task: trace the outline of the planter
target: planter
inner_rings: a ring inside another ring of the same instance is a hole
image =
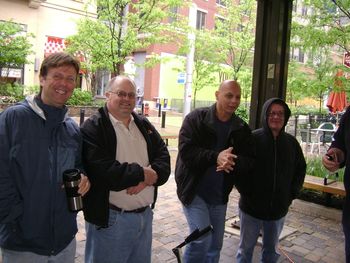
[[[320,192],[315,190],[306,189],[302,189],[298,197],[298,199],[304,200],[305,201],[310,202],[337,209],[342,210],[344,201],[344,197],[327,193]]]
[[[99,107],[95,106],[68,106],[69,115],[73,117],[74,115],[75,117],[80,116],[81,109],[82,110],[84,110],[84,113],[85,117],[91,116],[92,115],[97,112],[97,111]],[[15,105],[11,103],[0,103],[0,112],[8,107],[13,106],[11,105]]]

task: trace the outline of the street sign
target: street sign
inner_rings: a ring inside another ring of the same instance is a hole
[[[344,52],[344,57],[343,62],[344,66],[348,67],[349,69],[350,67],[350,52],[346,52],[345,54]]]
[[[186,78],[186,74],[182,72],[180,72],[179,74],[178,72],[177,83],[180,84],[185,84]]]

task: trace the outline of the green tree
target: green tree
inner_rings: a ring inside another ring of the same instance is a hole
[[[22,27],[18,24],[14,23],[11,21],[0,21],[0,68],[10,68],[8,67],[19,68],[25,64],[29,63],[28,56],[32,53],[30,39],[33,35],[24,31]]]
[[[241,88],[241,95],[244,101],[244,107],[246,111],[248,108],[248,99],[250,99],[251,92],[252,86],[252,68],[250,67],[242,67],[242,68],[238,73],[238,77]]]
[[[312,69],[314,73],[313,78],[309,81],[308,85],[310,86],[310,92],[312,92],[314,98],[316,98],[319,102],[319,111],[321,114],[323,102],[325,97],[329,92],[334,83],[335,77],[335,67],[334,62],[331,60],[329,51],[324,51],[324,53],[318,51],[317,57],[313,62],[309,61],[307,65]]]
[[[349,12],[350,8],[350,1],[346,0],[333,0],[329,1],[317,0],[304,0],[304,5],[308,8],[308,12],[299,18],[309,21],[302,25],[300,32],[304,42],[309,46],[317,46],[319,47],[324,46],[331,47],[336,46],[343,51],[350,51],[350,28],[349,24],[350,14]]]
[[[306,70],[301,63],[296,62],[295,60],[291,60],[288,67],[287,89],[287,91],[286,98],[289,104],[297,106],[297,101],[305,97],[306,93],[308,86],[307,88],[308,77],[309,75],[305,72]]]
[[[155,43],[165,43],[173,41],[176,42],[175,34],[173,33],[181,19],[176,20],[172,23],[166,23],[166,19],[173,16],[172,10],[184,4],[184,1],[178,0],[145,0],[141,1],[123,0],[97,0],[98,16],[96,20],[85,18],[78,23],[78,33],[68,38],[68,46],[67,50],[73,53],[81,53],[85,60],[83,64],[86,70],[94,74],[98,69],[111,71],[113,75],[119,75],[123,71],[122,66],[126,61],[126,58],[131,55],[133,51],[143,50]],[[157,59],[152,60],[150,57],[147,62],[152,65]]]
[[[344,52],[350,51],[350,37],[349,14],[350,2],[343,0],[334,0],[330,1],[316,0],[304,0],[303,3],[299,2],[299,9],[301,4],[303,9],[303,12],[294,16],[292,27],[291,47],[298,48],[308,55],[307,63],[302,69],[309,68],[309,75],[306,79],[305,93],[319,101],[319,113],[321,111],[324,98],[334,86],[335,77],[338,69],[349,73],[349,69],[345,68],[340,62]],[[343,78],[343,86],[346,90],[350,88],[350,83]],[[295,81],[303,82],[304,78]]]
[[[225,2],[226,7],[219,10],[219,15],[216,19],[215,24],[215,28],[195,30],[195,48],[193,78],[193,105],[195,108],[197,93],[204,88],[216,88],[221,81],[230,78],[237,80],[240,76],[239,72],[248,65],[251,67],[252,57],[253,56],[252,49],[254,45],[254,32],[256,13],[256,1],[252,0],[245,0],[238,3],[230,1]],[[251,74],[249,81],[245,72],[241,74],[245,79],[242,87],[242,91],[247,98],[250,88],[246,85],[251,85]],[[188,49],[188,41],[181,50],[183,55]],[[215,75],[215,71],[219,73],[219,81]]]
[[[226,1],[226,8],[220,9],[219,14],[215,22],[215,34],[217,50],[217,55],[219,62],[229,67],[229,70],[223,70],[223,75],[226,75],[230,78],[237,80],[239,76],[239,71],[245,66],[252,66],[253,50],[255,39],[256,11],[256,0],[243,0],[238,3],[231,1]]]
[[[195,30],[195,46],[193,75],[192,87],[193,93],[193,103],[192,107],[196,109],[196,101],[197,93],[204,88],[217,88],[218,82],[215,75],[215,72],[219,71],[220,68],[217,62],[216,51],[217,53],[217,47],[215,44],[215,40],[212,36],[212,32],[209,30]],[[184,45],[180,51],[181,52],[188,51],[189,46]]]

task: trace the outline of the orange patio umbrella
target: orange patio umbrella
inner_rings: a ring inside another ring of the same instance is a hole
[[[347,105],[346,96],[346,95],[345,91],[331,91],[328,98],[327,103],[327,107],[328,107],[330,112],[334,114],[338,113],[343,111]]]
[[[338,121],[338,113],[343,111],[346,108],[347,104],[346,92],[342,88],[342,81],[338,78],[342,76],[343,76],[343,71],[339,70],[336,75],[335,86],[341,87],[337,90],[334,90],[330,92],[327,102],[326,106],[327,106],[330,112],[337,115],[337,123]]]

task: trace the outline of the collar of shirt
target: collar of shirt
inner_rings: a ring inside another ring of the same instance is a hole
[[[123,125],[125,126],[123,122],[117,119],[110,113],[109,112],[109,117],[113,126],[119,125]],[[129,125],[130,127],[131,123],[134,123],[134,118],[131,114],[130,116],[130,120]],[[129,130],[129,127],[125,127],[128,128]]]

